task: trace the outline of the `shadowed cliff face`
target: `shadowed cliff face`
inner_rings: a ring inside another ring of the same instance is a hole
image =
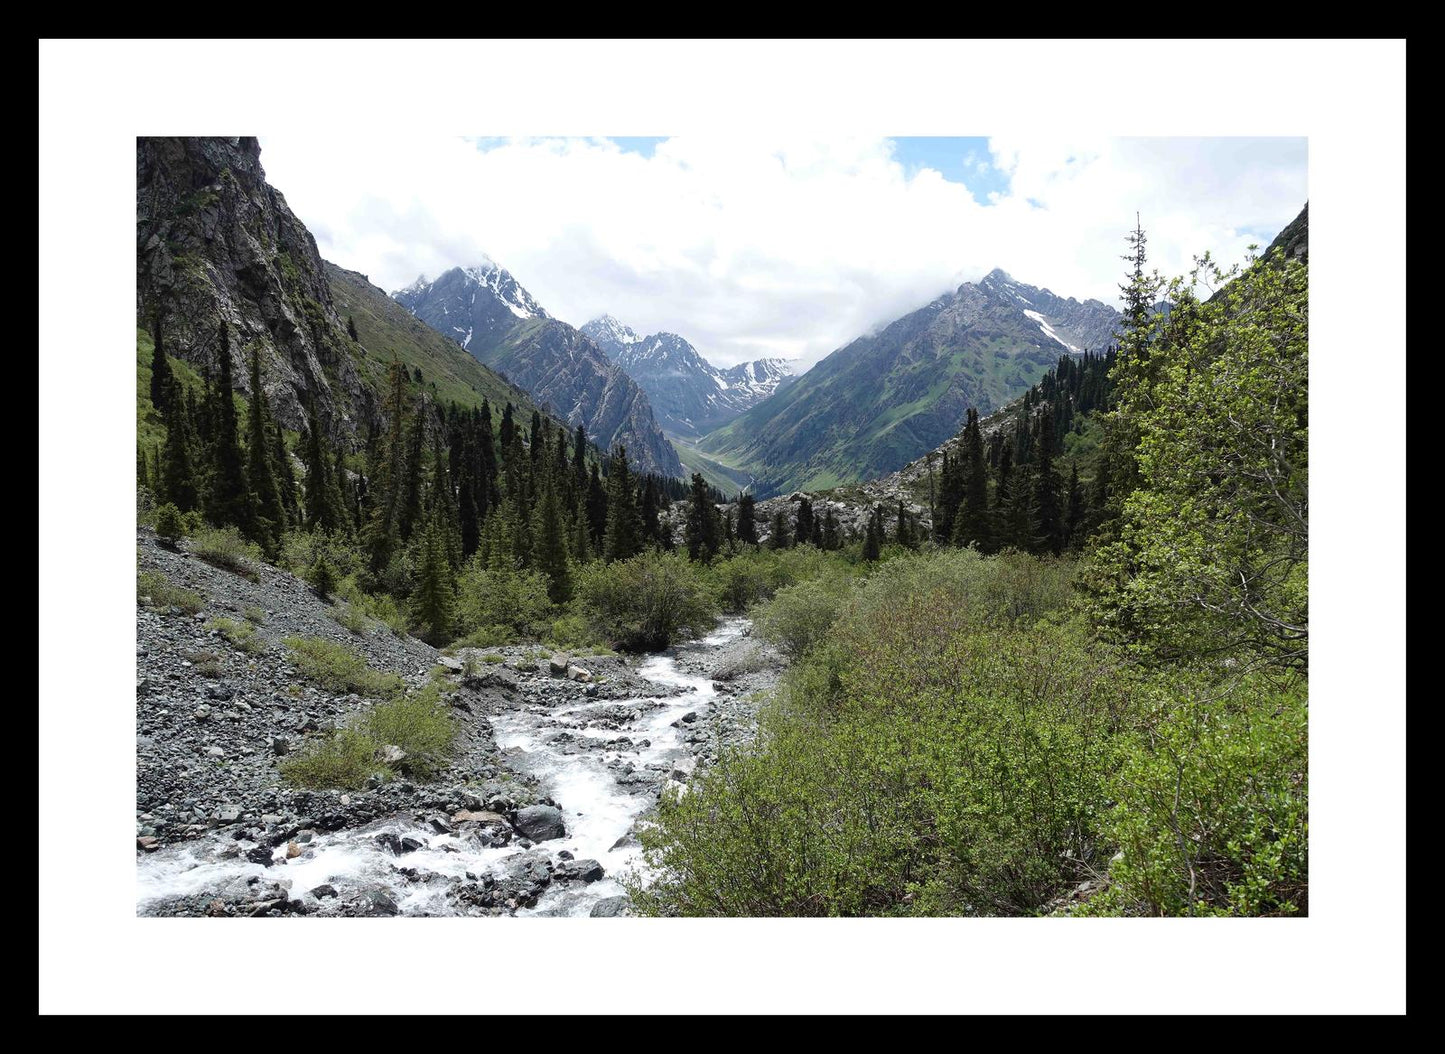
[[[337,315],[314,238],[287,206],[283,196],[266,183],[256,138],[137,138],[137,324],[149,329],[157,312],[163,320],[166,350],[205,371],[216,369],[221,322],[230,325],[233,376],[245,386],[249,348],[259,346],[267,395],[278,418],[287,428],[298,428],[304,420],[302,393],[313,393],[322,419],[334,434],[353,434],[374,411],[372,397],[356,371],[359,348],[347,338],[344,323]]]

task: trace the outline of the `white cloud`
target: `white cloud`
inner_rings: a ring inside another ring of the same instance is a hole
[[[767,354],[811,363],[863,333],[996,266],[1061,295],[1116,301],[1126,234],[1138,210],[1148,234],[1151,264],[1170,274],[1186,271],[1192,255],[1207,249],[1228,262],[1242,258],[1252,230],[1276,231],[1296,215],[1307,195],[1304,139],[991,140],[993,164],[1010,173],[1010,190],[981,206],[964,187],[927,168],[908,175],[885,139],[786,140],[678,137],[660,143],[649,159],[602,139],[515,139],[483,149],[462,139],[349,137],[343,142],[320,138],[263,137],[263,162],[269,178],[316,236],[322,255],[389,290],[488,254],[510,270],[552,314],[578,325],[606,311],[640,331],[675,330],[720,366]]]

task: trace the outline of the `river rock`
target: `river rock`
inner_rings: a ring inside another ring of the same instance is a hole
[[[324,883],[313,888],[310,893],[315,899],[335,898],[338,894],[334,886]]]
[[[622,917],[630,914],[630,902],[628,897],[619,895],[602,899],[595,904],[589,913],[590,917]]]
[[[407,755],[405,750],[394,744],[386,744],[380,750],[378,754],[378,758],[383,764],[394,765],[406,759]]]
[[[450,672],[455,673],[461,673],[464,667],[464,663],[459,659],[454,657],[442,655],[437,658],[438,664],[442,666]]]
[[[512,825],[520,835],[534,842],[543,841],[565,837],[566,829],[560,809],[544,805],[531,805],[518,810]]]
[[[565,657],[554,655],[549,661],[549,671],[552,676],[557,677],[565,677],[569,669],[569,665]]]
[[[696,758],[689,757],[679,760],[674,763],[670,773],[670,779],[680,781],[686,781],[694,774],[697,764]]]
[[[585,883],[589,883],[599,880],[604,877],[605,871],[598,861],[591,859],[565,861],[556,868],[555,878],[560,881],[580,880]]]
[[[584,683],[592,681],[593,676],[590,671],[580,667],[568,665],[565,672],[568,680]]]
[[[396,903],[384,890],[371,890],[363,895],[358,906],[361,914],[371,916],[395,916],[399,914],[399,909]]]
[[[216,818],[219,822],[227,824],[238,822],[243,812],[240,807],[233,805],[227,805],[221,807],[216,814]]]

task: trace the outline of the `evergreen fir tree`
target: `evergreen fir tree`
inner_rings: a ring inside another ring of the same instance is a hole
[[[823,517],[821,539],[823,549],[827,551],[835,551],[841,547],[842,541],[840,529],[833,507],[827,506]]]
[[[694,473],[691,478],[691,492],[685,524],[685,537],[690,559],[708,561],[715,555],[721,543],[721,528],[716,507],[702,474]]]
[[[911,549],[917,548],[918,542],[913,528],[911,516],[906,509],[901,497],[897,504],[895,532],[895,540],[901,546]]]
[[[957,509],[951,540],[956,546],[976,546],[981,552],[991,552],[993,548],[991,533],[991,517],[988,504],[987,469],[977,409],[970,408],[967,412],[967,421],[959,466],[962,478],[961,501]]]
[[[794,537],[797,544],[805,544],[812,541],[814,533],[815,520],[811,502],[807,497],[802,497],[798,504],[795,516],[795,528]]]
[[[286,446],[280,422],[272,417],[271,442],[272,457],[276,468],[276,479],[283,511],[288,528],[298,523],[298,499],[297,484],[294,467]]]
[[[609,469],[607,493],[607,515],[603,543],[603,559],[609,563],[618,560],[626,560],[640,552],[642,547],[640,516],[635,497],[634,483],[629,469],[625,447],[619,446],[613,454]]]
[[[1054,432],[1052,415],[1046,412],[1041,415],[1039,440],[1036,451],[1038,462],[1034,480],[1038,543],[1041,550],[1057,555],[1062,551],[1065,534],[1065,512],[1061,496],[1062,482],[1053,465]]]
[[[642,489],[641,508],[640,507],[643,539],[648,543],[661,545],[662,540],[662,532],[659,520],[659,505],[658,490],[655,478],[649,474]]]
[[[201,498],[193,457],[196,444],[191,433],[191,415],[177,399],[171,413],[156,480],[157,502],[173,504],[182,513],[200,508]],[[194,399],[189,406],[194,409]]]
[[[775,508],[771,518],[768,545],[769,549],[780,550],[790,547],[791,541],[788,519],[784,504],[779,503]]]
[[[253,514],[253,506],[238,436],[237,419],[232,388],[232,372],[228,326],[221,326],[218,380],[215,393],[215,413],[207,514],[209,519],[218,526],[236,525],[246,537],[260,542]]]
[[[862,554],[864,560],[871,563],[880,559],[884,533],[884,518],[882,505],[877,505],[874,509],[869,519],[865,532]]]
[[[158,312],[153,323],[154,346],[151,367],[150,395],[153,406],[163,419],[168,418],[176,401],[176,382],[164,349],[163,334],[163,325]]]
[[[1086,498],[1078,476],[1077,461],[1071,461],[1071,473],[1068,490],[1065,544],[1072,549],[1081,548],[1087,533],[1088,507]]]
[[[571,545],[573,558],[579,565],[588,563],[592,559],[593,545],[592,534],[587,509],[585,494],[579,494],[575,504],[572,519],[572,536]]]
[[[570,576],[564,524],[555,481],[551,473],[544,473],[539,485],[540,496],[534,512],[533,543],[531,565],[548,577],[548,596],[554,604],[564,604],[571,598],[572,586]]]
[[[592,540],[591,549],[595,552],[600,552],[603,545],[608,511],[608,502],[607,491],[602,482],[598,466],[595,462],[591,465],[585,501],[588,522]]]
[[[347,332],[350,338],[353,342],[360,343],[359,336],[352,316],[348,315],[347,322]]]
[[[500,425],[499,440],[501,448],[504,453],[509,453],[515,434],[515,424],[513,419],[514,409],[510,401],[505,406]]]
[[[756,522],[755,497],[751,492],[742,492],[737,499],[738,511],[736,530],[738,541],[742,543],[756,545],[758,541]]]
[[[444,522],[440,508],[429,518],[424,531],[411,600],[412,621],[422,628],[422,639],[435,645],[444,644],[451,636],[455,606],[454,576],[448,556]]]

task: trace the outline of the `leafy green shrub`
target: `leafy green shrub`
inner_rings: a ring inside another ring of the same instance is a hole
[[[423,779],[433,775],[449,755],[455,731],[454,721],[435,684],[423,689],[377,705],[366,713],[361,726],[376,744],[400,746],[407,756],[395,765],[398,771]]]
[[[201,559],[213,565],[233,572],[252,580],[256,580],[256,567],[264,559],[259,547],[245,539],[235,527],[205,529],[192,536],[190,550]]]
[[[178,539],[185,535],[186,529],[182,515],[175,505],[168,502],[156,508],[154,515],[155,531],[160,540],[169,546],[174,548]]]
[[[630,559],[609,564],[598,562],[586,567],[579,576],[578,593],[580,604],[595,632],[613,646],[630,651],[661,650],[686,633],[696,636],[711,627],[716,618],[716,603],[699,570],[681,554],[650,551]]]
[[[455,641],[445,650],[449,653],[465,648],[488,648],[515,643],[517,635],[515,630],[510,626],[497,625],[482,627]]]
[[[368,777],[385,769],[376,759],[377,743],[362,730],[342,728],[327,736],[310,740],[297,751],[280,761],[278,768],[283,778],[293,785],[309,789],[349,789],[360,787]]]
[[[1119,847],[1120,856],[1109,869],[1110,887],[1087,903],[1082,913],[1172,915],[1302,915],[1308,913],[1308,763],[1307,702],[1303,684],[1281,689],[1255,679],[1223,691],[1215,685],[1184,686],[1163,705],[1161,715],[1113,781],[1112,794],[1117,803],[1105,820],[1106,836]]]
[[[258,625],[264,624],[266,620],[266,612],[258,606],[252,605],[244,606],[242,613],[244,618],[251,623]]]
[[[809,545],[789,549],[746,548],[726,559],[716,560],[707,570],[708,581],[723,611],[740,615],[754,604],[772,597],[777,590],[827,575],[837,575],[847,565],[838,555],[822,552]]]
[[[846,578],[837,575],[815,579],[781,589],[757,611],[754,617],[755,630],[759,637],[774,644],[790,659],[799,659],[823,638],[848,602],[850,583]]]
[[[203,603],[202,597],[194,591],[175,585],[162,573],[155,571],[140,572],[137,579],[137,595],[140,602],[153,609],[164,611],[175,608],[187,615],[195,615],[201,610]]]
[[[265,651],[265,642],[256,635],[255,627],[248,622],[237,622],[227,617],[218,617],[209,621],[206,626],[208,630],[213,630],[235,647],[249,654],[259,654]]]
[[[480,662],[491,664],[499,664],[505,662],[505,657],[498,653],[491,652],[480,655]]]
[[[573,612],[553,621],[543,638],[545,643],[556,650],[567,651],[579,654],[584,653],[596,654],[600,644],[593,629],[583,615]]]
[[[459,592],[456,619],[460,633],[465,637],[485,629],[489,634],[489,643],[498,644],[540,635],[550,624],[552,607],[547,591],[548,580],[545,575],[534,571],[488,569],[475,557],[463,570],[459,578]],[[494,627],[505,627],[500,639]]]
[[[640,836],[658,879],[649,889],[630,889],[641,910],[654,914],[763,916],[933,914],[1017,915],[1034,913],[1109,858],[1099,830],[1111,779],[1132,741],[1136,674],[1064,626],[981,627],[941,589],[848,614],[786,674],[778,695],[761,709],[758,740],[752,749],[727,751],[681,798],[660,803],[657,825]]]
[[[300,673],[328,690],[338,693],[354,693],[377,698],[390,698],[400,694],[403,688],[403,680],[394,674],[377,671],[368,666],[364,657],[350,648],[320,638],[288,637],[284,642],[292,654],[292,661]]]

